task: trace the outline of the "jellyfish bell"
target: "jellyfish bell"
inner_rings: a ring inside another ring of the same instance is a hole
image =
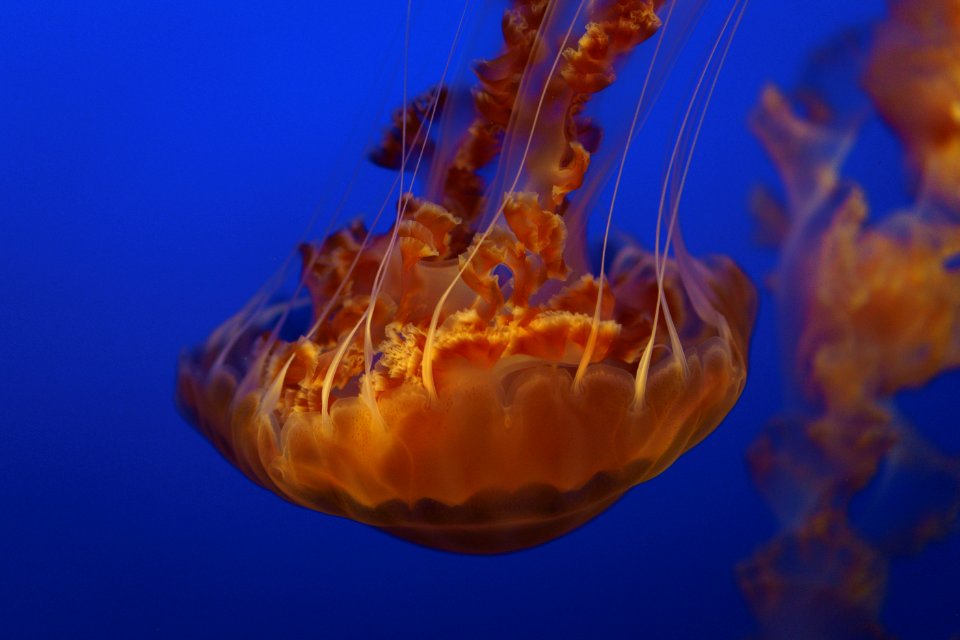
[[[586,180],[599,136],[583,111],[592,96],[614,81],[616,67],[638,45],[654,46],[672,5],[656,0],[581,3],[517,1],[505,12],[502,54],[478,65],[472,119],[455,139],[438,141],[429,168],[422,162],[443,90],[433,91],[401,111],[374,160],[398,167],[401,190],[417,171],[428,171],[423,195],[401,195],[392,227],[380,235],[357,223],[301,248],[301,284],[312,319],[293,335],[283,329],[295,304],[272,304],[260,297],[180,362],[177,399],[189,419],[248,477],[296,504],[362,522],[426,546],[468,553],[504,552],[540,544],[575,528],[604,510],[632,487],[657,475],[712,431],[736,402],[745,382],[747,345],[756,297],[745,275],[728,259],[695,260],[686,250],[676,222],[680,195],[708,95],[745,2],[734,5],[684,118],[657,214],[657,244],[652,252],[632,243],[607,256],[606,240],[599,273],[591,273],[586,248],[586,216],[597,207],[596,188]],[[624,160],[644,99],[642,95],[622,150]]]

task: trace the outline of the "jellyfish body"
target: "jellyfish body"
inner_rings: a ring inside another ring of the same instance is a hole
[[[880,113],[896,132],[903,143],[908,161],[916,176],[920,199],[934,202],[955,216],[960,209],[960,5],[942,0],[889,0],[890,18],[879,26],[875,35],[876,42],[865,76],[865,85]]]
[[[498,58],[478,64],[473,120],[454,145],[437,147],[424,197],[402,196],[393,228],[379,236],[356,224],[302,249],[302,285],[309,294],[311,325],[287,341],[277,331],[290,306],[255,304],[225,324],[204,346],[181,359],[177,397],[184,412],[224,455],[254,481],[297,504],[362,522],[430,547],[473,553],[503,552],[536,545],[577,527],[608,507],[629,488],[660,473],[713,430],[737,400],[745,382],[747,344],[755,306],[753,286],[729,259],[696,261],[679,248],[675,259],[629,244],[614,256],[602,277],[592,274],[586,260],[585,221],[593,202],[577,198],[597,142],[598,128],[580,113],[592,95],[613,82],[615,64],[660,28],[659,0],[590,3],[515,2],[504,17],[505,48]],[[402,168],[427,144],[429,121],[444,92],[435,91],[400,112],[375,161]],[[587,21],[581,36],[572,33],[579,17]],[[497,160],[492,179],[480,171]]]

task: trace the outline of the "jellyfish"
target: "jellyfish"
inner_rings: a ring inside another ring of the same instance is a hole
[[[300,249],[302,268],[296,292],[284,301],[262,294],[213,333],[205,344],[181,357],[176,395],[183,412],[225,457],[255,482],[298,505],[354,520],[428,547],[464,553],[500,553],[531,547],[560,536],[598,515],[632,487],[658,475],[715,429],[737,400],[745,383],[748,342],[756,295],[746,276],[726,257],[695,259],[686,249],[677,223],[680,197],[707,102],[746,2],[734,3],[698,80],[672,152],[660,202],[643,213],[658,230],[655,248],[608,243],[615,198],[610,200],[599,270],[591,267],[585,224],[611,171],[588,172],[600,143],[600,126],[587,116],[590,99],[614,82],[619,65],[639,46],[652,48],[651,61],[629,131],[613,141],[622,149],[617,186],[628,150],[673,53],[668,34],[681,39],[693,22],[664,0],[513,1],[502,17],[503,46],[497,57],[477,63],[471,109],[461,128],[434,139],[433,125],[449,94],[444,81],[400,109],[372,160],[398,172],[395,215],[389,230],[379,234],[358,221]]]
[[[916,553],[955,530],[960,506],[960,458],[938,450],[897,408],[896,397],[901,391],[919,388],[960,364],[960,274],[955,267],[960,251],[956,113],[960,98],[956,58],[945,54],[960,46],[956,3],[939,0],[895,0],[889,3],[889,15],[868,33],[847,34],[818,58],[828,65],[810,73],[807,84],[791,98],[772,87],[765,90],[750,124],[782,176],[783,198],[762,190],[755,201],[765,237],[779,246],[780,260],[773,280],[780,316],[789,403],[785,413],[763,430],[747,455],[754,479],[782,526],[782,531],[739,567],[740,583],[767,637],[890,638],[881,620],[891,558]],[[900,137],[908,169],[915,177],[911,205],[871,221],[868,197],[862,186],[843,174],[844,161],[855,143],[860,125],[875,113]]]
[[[933,0],[901,0],[888,2],[891,18],[877,28],[875,48],[865,74],[865,84],[881,115],[903,142],[907,161],[915,177],[919,200],[939,205],[941,212],[952,212],[955,217],[960,209],[960,84],[960,9],[956,3]]]

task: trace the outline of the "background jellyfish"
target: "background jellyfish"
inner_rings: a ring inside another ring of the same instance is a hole
[[[882,619],[890,558],[920,552],[933,541],[956,532],[960,498],[960,457],[942,452],[924,436],[924,424],[911,425],[893,402],[900,391],[918,388],[960,364],[960,226],[958,222],[957,107],[960,97],[957,79],[960,32],[956,3],[931,0],[891,1],[887,18],[868,33],[850,33],[820,55],[793,104],[774,88],[766,90],[751,124],[781,174],[786,193],[783,204],[766,191],[757,196],[757,207],[765,237],[779,245],[782,257],[774,277],[792,404],[785,415],[767,427],[748,454],[756,484],[778,516],[784,530],[740,567],[740,581],[767,637],[888,638]],[[856,183],[842,176],[841,168],[871,107],[899,135],[914,177],[915,200],[907,207],[870,222],[866,195]],[[861,78],[866,96],[856,90]]]
[[[297,504],[364,522],[428,546],[467,552],[505,552],[550,540],[597,515],[631,487],[658,474],[712,431],[737,400],[745,382],[747,342],[754,314],[754,292],[744,275],[726,257],[697,261],[686,252],[677,224],[680,200],[706,104],[746,3],[734,3],[691,98],[670,159],[659,206],[643,213],[658,230],[653,251],[631,244],[615,249],[607,243],[615,202],[615,185],[598,270],[591,269],[585,237],[587,216],[599,206],[597,193],[610,174],[599,161],[600,127],[585,115],[591,97],[615,81],[617,65],[638,45],[654,49],[629,131],[606,142],[621,154],[617,186],[628,149],[699,6],[641,0],[613,2],[538,2],[518,0],[503,15],[503,51],[475,68],[479,82],[464,118],[442,76],[439,85],[400,110],[372,160],[398,171],[394,189],[381,208],[394,222],[384,234],[357,223],[301,248],[302,274],[296,290],[287,302],[276,302],[268,289],[213,334],[206,345],[181,360],[177,399],[186,414],[223,454],[253,480]]]

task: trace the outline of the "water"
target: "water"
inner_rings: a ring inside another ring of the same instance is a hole
[[[0,491],[3,507],[0,618],[9,637],[98,635],[110,637],[275,636],[376,637],[745,637],[755,626],[735,582],[734,567],[777,529],[747,476],[743,452],[781,402],[773,307],[765,294],[753,344],[751,377],[742,400],[713,436],[582,530],[534,550],[493,558],[462,557],[418,548],[365,527],[293,507],[246,480],[180,419],[172,402],[175,356],[236,310],[281,262],[319,203],[328,209],[350,166],[387,121],[375,113],[398,104],[401,3],[293,3],[37,3],[9,0],[0,7],[0,70],[5,94],[0,103],[0,301],[0,337],[5,415]],[[694,251],[730,253],[758,283],[773,268],[774,256],[754,245],[746,204],[750,187],[775,175],[743,124],[764,83],[796,81],[806,55],[833,32],[881,13],[881,2],[756,1],[748,11],[713,101],[685,199],[683,226]],[[960,546],[956,535],[921,556],[893,565],[885,623],[904,638],[945,637],[960,630],[956,580]],[[411,39],[411,87],[421,91],[435,75],[457,9],[433,1],[416,10]],[[867,134],[852,169],[883,204],[902,199],[895,145],[884,131]],[[630,232],[648,233],[653,206],[646,192],[664,162],[660,148],[636,162],[618,225]],[[955,375],[933,390],[929,404],[910,396],[911,419],[941,425],[958,387]],[[353,214],[364,211],[389,182],[387,173],[367,169]],[[498,2],[475,37],[483,44],[497,25]],[[938,425],[942,446],[958,450],[956,434]],[[663,122],[671,123],[680,106],[668,104]],[[890,157],[878,172],[876,154]]]

